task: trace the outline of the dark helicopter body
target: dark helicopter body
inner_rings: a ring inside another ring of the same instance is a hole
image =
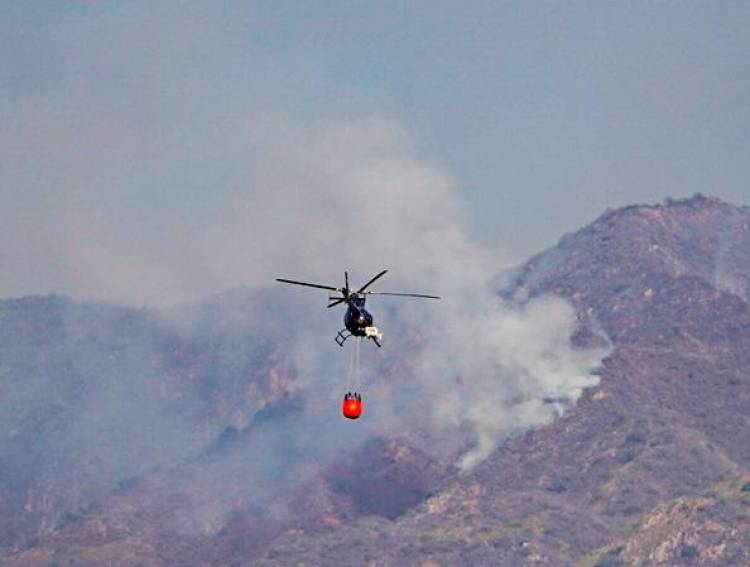
[[[344,324],[346,329],[354,336],[366,336],[365,329],[373,326],[373,317],[365,308],[365,298],[355,298],[347,301],[347,310],[344,316]]]
[[[373,316],[365,309],[366,296],[371,294],[439,299],[437,296],[417,294],[401,293],[373,292],[366,288],[385,274],[388,270],[383,270],[355,292],[349,289],[348,273],[345,271],[345,284],[343,288],[277,278],[277,281],[281,282],[327,290],[341,293],[341,296],[329,297],[330,304],[326,307],[330,308],[342,303],[346,303],[347,309],[344,318],[344,329],[340,330],[335,339],[341,347],[350,336],[371,338],[380,348],[383,334],[373,325]]]

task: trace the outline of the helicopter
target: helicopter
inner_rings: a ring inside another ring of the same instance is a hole
[[[366,296],[373,295],[396,296],[435,299],[440,299],[440,296],[406,293],[381,292],[369,291],[369,286],[386,274],[388,270],[383,270],[354,292],[350,289],[348,272],[344,271],[344,287],[340,288],[293,280],[279,278],[275,281],[291,284],[327,290],[340,293],[340,296],[329,297],[328,309],[345,302],[347,308],[344,318],[344,328],[339,331],[334,340],[341,348],[350,336],[370,338],[378,347],[382,346],[381,342],[383,335],[378,328],[373,325],[373,316],[365,308]]]

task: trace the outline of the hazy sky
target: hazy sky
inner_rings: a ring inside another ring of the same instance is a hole
[[[746,2],[116,2],[0,2],[0,296],[52,291],[149,303],[180,300],[241,283],[255,285],[273,275],[302,276],[307,256],[316,276],[357,257],[353,242],[370,239],[361,250],[376,251],[380,214],[394,216],[382,224],[402,236],[401,247],[408,246],[409,213],[398,217],[402,194],[418,200],[497,253],[499,264],[487,268],[489,275],[587,223],[608,207],[703,193],[750,205],[750,4]],[[423,189],[433,181],[440,186],[438,204]],[[382,182],[405,186],[381,195]],[[389,264],[388,247],[372,262]],[[244,262],[258,267],[253,272],[235,267]],[[350,245],[336,258],[334,247]]]

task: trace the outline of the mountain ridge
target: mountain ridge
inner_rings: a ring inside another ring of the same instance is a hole
[[[165,346],[146,359],[174,382],[159,380],[147,386],[166,404],[190,409],[189,428],[201,427],[196,451],[212,447],[216,454],[203,464],[186,466],[181,457],[117,480],[94,503],[73,498],[77,509],[51,508],[43,522],[22,516],[13,529],[25,536],[6,544],[2,563],[10,566],[97,565],[108,560],[118,565],[329,565],[345,560],[354,565],[695,565],[745,565],[750,554],[750,532],[744,527],[750,495],[742,489],[750,477],[750,442],[745,434],[750,413],[750,307],[750,210],[700,195],[657,205],[637,205],[607,212],[498,280],[497,291],[510,304],[549,294],[564,298],[575,307],[580,329],[574,338],[583,348],[607,337],[612,350],[597,372],[601,380],[554,422],[509,439],[472,470],[462,474],[419,449],[419,439],[374,439],[355,454],[333,459],[326,465],[290,471],[295,486],[257,503],[251,493],[273,478],[285,461],[263,448],[280,442],[302,452],[292,425],[301,400],[294,398],[294,372],[274,345],[286,328],[267,312],[252,309],[253,294],[239,289],[186,308],[203,314],[187,318],[201,323],[157,339]],[[119,322],[114,327],[100,326],[94,338],[79,330],[72,344],[88,353],[92,342],[106,336],[107,356],[117,351]],[[28,506],[35,487],[12,488],[8,481],[5,515]],[[146,343],[161,332],[129,312],[115,309]],[[250,466],[242,460],[253,452],[275,465],[254,471],[256,487],[243,478]],[[273,336],[245,332],[246,317],[270,323]],[[28,337],[60,328],[43,324],[20,335]],[[233,318],[216,317],[217,304],[227,306]],[[59,372],[60,383],[76,385]],[[132,372],[145,372],[135,360]]]
[[[582,326],[605,330],[614,347],[600,371],[601,385],[587,391],[575,406],[555,422],[508,441],[467,475],[454,482],[391,529],[351,527],[345,534],[328,534],[324,539],[278,542],[257,565],[280,565],[303,561],[307,565],[324,565],[345,556],[345,541],[360,539],[360,553],[370,559],[360,564],[491,565],[691,565],[745,565],[750,554],[746,507],[750,500],[741,489],[749,475],[750,449],[745,438],[749,411],[750,313],[745,299],[748,288],[748,210],[699,196],[655,206],[638,206],[607,212],[585,228],[564,237],[556,247],[537,255],[505,279],[498,292],[516,301],[551,292],[574,303]],[[713,272],[721,253],[739,288],[728,290],[718,285]],[[650,524],[681,525],[683,531],[663,529],[663,541],[648,542]],[[725,531],[707,536],[699,525],[711,525],[710,509]],[[728,251],[721,252],[726,217],[733,221]],[[680,229],[659,234],[649,231],[653,221]],[[723,487],[724,498],[716,497],[717,487]],[[700,257],[681,259],[687,252]]]

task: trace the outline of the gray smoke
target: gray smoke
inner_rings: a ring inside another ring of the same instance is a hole
[[[397,432],[417,423],[447,445],[468,427],[474,434],[474,448],[460,458],[461,468],[469,468],[486,457],[506,434],[542,424],[553,417],[556,411],[543,400],[553,398],[575,401],[583,389],[598,382],[588,371],[599,363],[605,351],[576,351],[569,339],[576,326],[575,312],[564,301],[551,297],[535,299],[518,306],[505,304],[490,288],[487,282],[504,266],[497,253],[480,248],[466,234],[467,217],[457,188],[446,175],[421,163],[409,146],[407,137],[394,123],[368,122],[335,127],[306,137],[304,158],[283,168],[285,175],[297,175],[308,187],[302,192],[291,182],[270,181],[278,190],[266,197],[252,194],[239,198],[233,208],[266,243],[261,248],[274,250],[271,257],[260,255],[258,261],[277,266],[272,274],[338,285],[343,267],[350,270],[355,286],[386,266],[392,272],[379,282],[376,289],[435,293],[444,296],[440,302],[373,297],[370,303],[385,334],[386,352],[374,352],[364,345],[365,379],[377,380],[375,362],[399,341],[408,340],[413,335],[399,336],[406,328],[421,338],[406,356],[410,363],[395,380],[404,382],[399,388],[374,388],[379,415],[372,426],[378,433]],[[302,369],[299,387],[336,394],[344,380],[346,355],[338,352],[330,339],[341,324],[337,316],[306,317],[297,322],[299,335],[292,352],[298,368]],[[306,296],[322,309],[326,294],[301,288],[288,288],[286,293]],[[249,203],[272,201],[261,210],[284,210],[284,215],[257,214]],[[286,152],[287,159],[299,152]]]
[[[392,299],[371,305],[387,337],[384,351],[364,353],[370,434],[383,434],[416,427],[448,446],[460,447],[468,429],[473,447],[458,461],[465,470],[484,458],[506,434],[546,422],[555,414],[544,398],[576,399],[583,388],[596,382],[587,371],[601,359],[602,351],[576,351],[569,340],[577,322],[571,308],[559,299],[541,298],[522,306],[505,306],[486,283],[507,265],[501,246],[489,251],[468,237],[471,222],[460,190],[449,174],[428,159],[407,126],[362,93],[330,90],[316,61],[298,56],[294,68],[280,67],[285,55],[244,48],[241,40],[253,23],[193,6],[179,13],[159,9],[147,19],[113,14],[49,24],[60,59],[48,63],[48,49],[31,41],[27,59],[56,74],[50,85],[41,76],[28,79],[36,94],[0,93],[0,148],[5,160],[0,173],[5,205],[0,213],[0,260],[7,275],[0,286],[4,294],[55,292],[140,305],[166,307],[237,286],[265,289],[278,276],[340,284],[344,268],[360,283],[384,267],[391,271],[377,289],[437,293],[445,298],[439,303]],[[290,287],[288,294],[308,294],[311,307],[279,317],[296,325],[288,354],[298,373],[297,386],[311,401],[307,408],[337,407],[347,359],[330,340],[340,325],[340,312],[311,314],[325,303],[325,295]],[[414,341],[398,390],[376,381],[387,352],[408,339]],[[114,392],[97,400],[101,405],[83,425],[90,432],[100,417],[120,408]],[[280,88],[277,77],[283,68],[294,79]],[[321,425],[321,439],[336,436]]]
[[[499,256],[472,243],[466,232],[467,216],[458,190],[446,174],[420,162],[403,128],[391,121],[374,119],[299,129],[294,135],[272,140],[255,154],[248,154],[245,184],[200,232],[183,224],[156,241],[131,242],[123,249],[113,240],[107,224],[88,218],[71,220],[71,231],[85,230],[84,246],[74,246],[67,261],[77,265],[77,294],[112,295],[121,300],[165,302],[183,300],[235,285],[266,286],[276,275],[339,285],[344,268],[360,283],[385,266],[392,271],[377,289],[436,293],[445,297],[440,303],[394,299],[371,301],[376,316],[379,306],[398,304],[405,322],[423,336],[408,375],[413,396],[429,406],[421,424],[428,423],[437,437],[449,437],[469,425],[476,436],[476,447],[461,458],[461,467],[469,467],[485,457],[507,433],[544,423],[554,415],[543,399],[564,396],[575,401],[583,388],[596,383],[587,371],[596,364],[602,352],[577,352],[568,340],[575,327],[575,315],[561,300],[546,298],[517,309],[504,306],[486,284],[504,266]],[[341,380],[329,378],[344,375],[342,358],[330,338],[341,325],[338,314],[315,322],[308,317],[292,318],[300,335],[291,354],[300,374],[300,388],[329,394],[319,401],[327,407],[341,395]],[[411,424],[413,416],[382,411],[378,434]],[[307,294],[312,305],[323,307],[325,294],[290,288],[288,294]],[[373,401],[383,408],[400,406],[385,394]],[[386,346],[403,339],[385,325]]]

